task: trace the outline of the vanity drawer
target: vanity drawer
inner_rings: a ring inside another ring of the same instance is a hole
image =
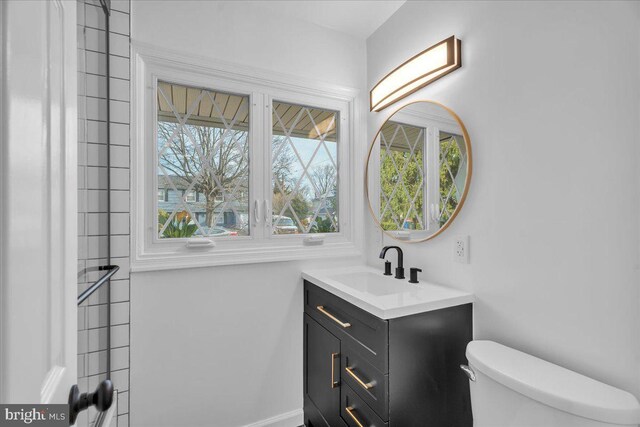
[[[304,284],[305,298],[305,312],[314,318],[326,328],[342,339],[350,339],[345,344],[352,346],[353,350],[383,373],[388,372],[388,322],[378,318],[305,280]]]
[[[342,385],[341,408],[341,416],[349,427],[383,427],[388,426],[388,423],[383,421],[348,385]]]
[[[389,379],[388,374],[382,373],[353,350],[351,346],[342,345],[341,369],[341,378],[342,382],[348,384],[349,387],[380,416],[382,420],[389,420],[389,415],[388,407]]]

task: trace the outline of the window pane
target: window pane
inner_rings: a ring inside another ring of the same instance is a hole
[[[420,127],[388,121],[383,125],[380,135],[380,211],[381,225],[384,230],[400,230],[404,229],[419,230],[424,230],[425,221],[423,208],[425,175],[423,154],[425,137],[425,129]]]
[[[274,101],[272,111],[272,153],[273,225],[272,230],[274,234],[326,233],[339,232],[338,179],[338,130],[339,112]]]
[[[245,96],[163,82],[158,82],[157,141],[158,163],[157,167],[158,191],[167,191],[164,199],[158,198],[158,232],[160,238],[183,238],[195,236],[206,236],[215,237],[249,235],[249,183],[248,135],[249,127],[249,97]]]
[[[465,184],[467,170],[466,157],[466,147],[462,136],[440,131],[440,179],[440,214],[439,221],[441,226],[447,222],[455,210],[462,196]]]

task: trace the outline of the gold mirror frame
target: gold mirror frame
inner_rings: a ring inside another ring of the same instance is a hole
[[[365,193],[367,200],[369,211],[377,226],[381,230],[388,236],[396,240],[409,243],[420,243],[434,238],[446,230],[457,216],[466,201],[469,189],[473,171],[473,160],[471,143],[469,135],[465,126],[461,119],[453,110],[439,102],[431,100],[416,100],[403,105],[394,110],[386,119],[379,128],[369,147],[367,156],[365,162]],[[414,240],[400,239],[387,230],[384,230],[378,218],[373,209],[369,192],[369,163],[373,149],[385,123],[397,113],[407,106],[423,102],[431,103],[444,109],[452,116],[461,128],[468,156],[467,171],[463,193],[461,199],[453,213],[447,221],[438,231],[427,237]]]

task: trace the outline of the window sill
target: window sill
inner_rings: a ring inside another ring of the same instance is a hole
[[[305,246],[297,245],[274,247],[262,247],[235,249],[227,249],[213,248],[200,251],[193,250],[167,253],[139,254],[131,261],[131,272],[144,272],[196,268],[274,262],[280,262],[328,258],[356,257],[362,255],[362,251],[353,243],[329,243],[321,246]]]

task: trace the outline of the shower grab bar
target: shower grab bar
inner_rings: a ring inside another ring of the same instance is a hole
[[[120,268],[118,265],[106,265],[98,267],[98,270],[102,271],[107,270],[107,273],[102,276],[101,278],[96,281],[87,289],[79,295],[77,301],[77,305],[80,305],[113,276]]]

